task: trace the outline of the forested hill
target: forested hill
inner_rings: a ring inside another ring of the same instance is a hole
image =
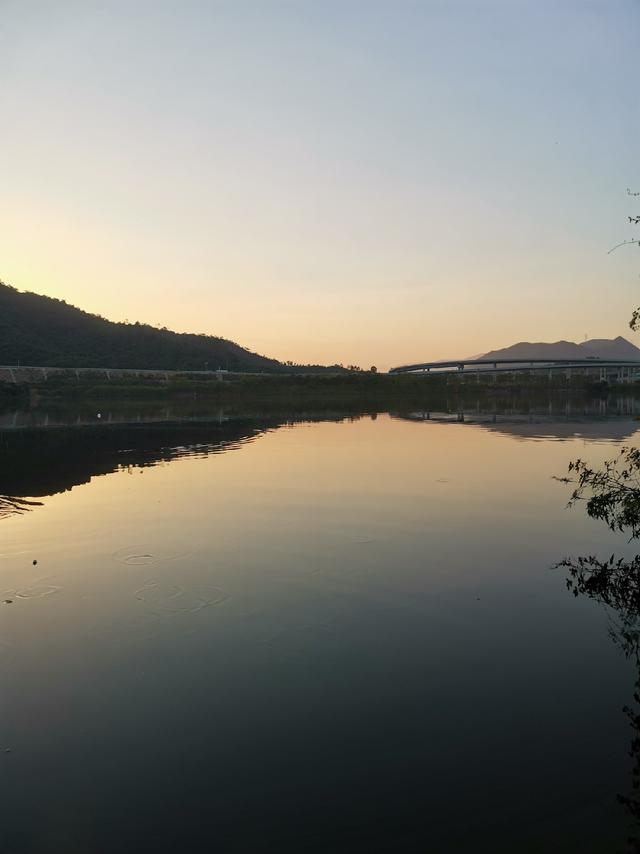
[[[21,292],[0,282],[0,364],[9,365],[134,368],[169,370],[197,370],[222,368],[239,371],[273,371],[292,370],[275,360],[257,355],[228,340],[211,336],[177,333],[143,324],[115,323],[85,312],[62,301],[31,293]]]

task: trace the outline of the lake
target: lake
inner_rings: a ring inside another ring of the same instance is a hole
[[[600,854],[625,851],[630,819],[615,797],[631,787],[631,730],[622,708],[632,700],[635,669],[608,638],[611,615],[595,602],[568,594],[564,570],[551,568],[565,555],[629,553],[631,548],[578,508],[566,509],[569,487],[555,480],[577,456],[600,464],[637,435],[636,402],[619,400],[581,405],[565,401],[500,410],[479,404],[460,411],[349,414],[207,413],[174,419],[170,411],[4,413],[0,420],[0,772],[2,783],[0,850],[5,854],[324,852],[574,852]]]

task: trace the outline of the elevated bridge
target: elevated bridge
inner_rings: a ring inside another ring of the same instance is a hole
[[[562,373],[567,377],[571,377],[573,372],[597,378],[601,381],[631,382],[640,376],[640,360],[604,359],[593,357],[584,359],[486,359],[482,358],[445,361],[426,362],[394,367],[389,370],[389,374],[441,374],[472,375],[507,373],[547,373],[549,377]]]

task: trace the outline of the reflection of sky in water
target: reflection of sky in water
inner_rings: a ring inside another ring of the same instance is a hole
[[[121,470],[47,497],[36,511],[1,520],[0,568],[1,636],[3,711],[0,745],[6,789],[3,824],[11,851],[204,851],[613,851],[626,833],[614,793],[626,787],[628,734],[621,710],[633,687],[629,669],[606,638],[606,617],[596,605],[567,596],[563,575],[548,568],[564,554],[619,549],[619,541],[577,510],[565,512],[566,488],[551,479],[576,455],[599,461],[612,454],[613,445],[567,436],[565,441],[513,441],[508,431],[380,417],[339,423],[312,423],[266,433],[225,453]],[[625,437],[636,424],[625,419]]]

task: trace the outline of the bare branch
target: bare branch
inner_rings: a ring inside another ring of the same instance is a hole
[[[618,248],[622,247],[620,246],[635,244],[640,245],[640,239],[636,239],[634,240],[626,240],[618,244],[610,249],[606,254],[610,254]]]

